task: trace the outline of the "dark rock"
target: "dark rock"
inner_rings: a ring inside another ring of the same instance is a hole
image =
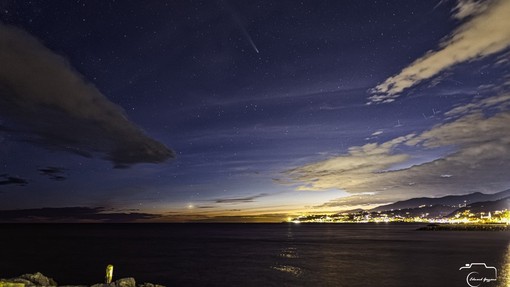
[[[57,283],[51,278],[49,278],[38,272],[34,274],[25,274],[15,278],[7,279],[0,279],[0,287],[58,287]],[[123,278],[109,284],[101,283],[93,285],[89,287],[137,287],[136,283],[135,279],[131,277],[127,278]],[[139,287],[164,287],[166,286],[149,283],[144,283],[138,286]],[[61,287],[87,287],[87,285],[66,285],[64,286],[58,286]]]
[[[51,278],[49,278],[45,276],[39,272],[38,272],[34,274],[25,274],[20,276],[19,278],[28,280],[34,284],[30,284],[32,285],[47,286],[57,286],[58,284]]]
[[[115,280],[116,287],[136,287],[136,283],[134,278],[130,277],[128,278],[123,278],[116,281]]]

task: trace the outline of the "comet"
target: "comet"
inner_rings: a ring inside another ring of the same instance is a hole
[[[237,25],[241,31],[246,40],[247,40],[255,52],[258,54],[260,53],[259,50],[256,45],[251,36],[248,32],[235,10],[228,5],[227,1],[223,1],[224,6],[231,16],[234,21]]]
[[[245,26],[240,26],[242,30],[244,35],[256,53],[259,54],[259,51],[254,42],[252,38],[244,27]]]

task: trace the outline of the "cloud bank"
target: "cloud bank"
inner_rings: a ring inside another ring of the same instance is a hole
[[[12,133],[26,141],[55,150],[63,150],[90,157],[98,154],[104,158],[113,162],[115,166],[120,167],[143,162],[159,163],[175,156],[173,151],[157,141],[149,137],[138,127],[127,119],[122,109],[111,102],[92,84],[87,82],[64,58],[54,53],[29,34],[17,28],[0,24],[0,62],[2,66],[0,70],[0,117],[6,121],[1,131]]]
[[[507,17],[510,13],[510,1],[505,0],[477,1],[464,0],[459,2],[454,11],[453,17],[457,19],[468,19],[440,44],[440,48],[428,52],[422,57],[416,60],[397,74],[387,79],[372,89],[369,103],[386,103],[394,101],[404,90],[413,86],[424,80],[432,78],[441,72],[457,64],[482,58],[506,50],[510,45],[510,22]]]
[[[298,190],[312,190],[316,191],[335,189],[343,190],[354,196],[342,198],[331,202],[325,207],[340,206],[349,206],[384,203],[422,195],[437,196],[452,194],[462,194],[475,191],[491,193],[506,189],[510,186],[508,175],[510,168],[510,111],[506,110],[486,114],[477,109],[482,107],[486,110],[496,110],[510,104],[510,97],[506,94],[490,98],[475,100],[471,103],[457,107],[446,113],[452,115],[451,121],[436,126],[419,134],[412,134],[394,139],[381,144],[374,143],[350,148],[348,154],[301,166],[286,172],[291,181],[298,184]],[[410,166],[405,164],[413,157],[413,153],[421,154],[425,150],[438,150],[449,149],[449,153],[430,158],[424,163]]]
[[[317,190],[340,189],[348,191],[358,186],[367,184],[375,178],[365,176],[368,174],[377,173],[387,169],[395,164],[403,162],[409,159],[409,155],[405,154],[391,154],[392,150],[396,145],[401,144],[414,135],[403,136],[381,144],[373,143],[362,146],[358,146],[350,147],[347,155],[342,155],[318,162],[299,167],[288,171],[287,174],[293,179],[307,183],[298,188],[298,190]]]
[[[64,207],[60,208],[43,208],[29,209],[7,210],[0,210],[0,222],[88,222],[121,223],[143,221],[152,220],[160,218],[160,215],[154,214],[131,212],[127,213],[109,212],[105,209],[101,207],[89,208],[91,207]]]

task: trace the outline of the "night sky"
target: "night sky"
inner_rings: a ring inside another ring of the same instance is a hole
[[[293,216],[372,207],[414,197],[482,192],[495,193],[510,187],[510,1],[444,1],[316,1],[18,1],[0,0],[0,221],[170,221],[281,221]]]

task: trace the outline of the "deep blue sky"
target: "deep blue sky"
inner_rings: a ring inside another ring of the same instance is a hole
[[[280,220],[303,213],[328,212],[375,205],[413,197],[480,192],[494,193],[510,187],[510,180],[504,172],[510,158],[509,88],[510,84],[508,20],[502,16],[510,5],[505,1],[329,1],[222,1],[4,1],[0,3],[0,58],[3,62],[0,85],[0,209],[32,209],[28,214],[41,208],[88,207],[90,213],[129,212],[158,220],[175,221],[198,219],[221,220]],[[78,208],[61,210],[62,218],[75,219]]]

